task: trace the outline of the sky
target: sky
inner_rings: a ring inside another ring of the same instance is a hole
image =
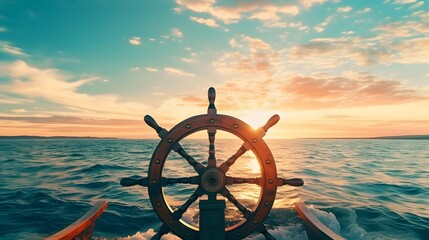
[[[274,114],[280,114],[281,121],[269,131],[266,138],[352,137],[429,134],[429,2],[425,0],[310,0],[254,1],[182,0],[169,1],[109,0],[39,0],[0,0],[0,135],[79,136],[132,138],[156,138],[155,132],[143,122],[144,115],[148,114],[154,117],[161,126],[169,129],[186,118],[207,112],[207,89],[214,86],[217,92],[216,105],[219,114],[228,114],[244,120],[255,128],[261,126]]]

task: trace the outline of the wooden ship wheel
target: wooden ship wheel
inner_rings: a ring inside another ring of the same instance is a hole
[[[290,179],[278,178],[274,158],[269,148],[263,138],[270,127],[276,124],[280,119],[279,115],[273,115],[265,125],[255,130],[246,123],[232,116],[218,114],[215,105],[216,92],[214,88],[209,88],[208,93],[209,104],[207,114],[193,116],[179,123],[169,131],[159,126],[151,116],[146,115],[144,121],[155,130],[161,139],[153,154],[149,166],[148,176],[140,179],[127,178],[121,179],[121,185],[125,186],[140,185],[147,187],[151,203],[155,211],[163,223],[152,239],[159,239],[165,234],[171,232],[183,239],[214,239],[218,240],[225,239],[241,239],[256,231],[264,235],[266,239],[275,239],[268,231],[263,222],[269,213],[275,200],[277,187],[282,185],[303,186],[303,180],[298,178]],[[198,131],[207,131],[209,143],[209,155],[206,166],[198,161],[183,148],[179,142],[186,137]],[[225,161],[218,165],[215,152],[215,138],[217,130],[227,131],[241,139],[243,143],[234,154]],[[253,152],[259,163],[261,176],[256,178],[236,177],[228,175],[228,171],[241,155],[250,150]],[[178,153],[195,169],[195,175],[190,177],[171,178],[163,176],[163,169],[170,151]],[[192,184],[197,185],[195,190],[186,202],[174,211],[167,202],[163,187],[174,184]],[[227,187],[234,184],[255,184],[260,186],[259,198],[253,209],[249,209],[239,202]],[[240,211],[243,216],[242,220],[231,226],[225,227],[225,198]],[[194,227],[181,219],[183,215],[194,202],[199,199],[199,227]]]

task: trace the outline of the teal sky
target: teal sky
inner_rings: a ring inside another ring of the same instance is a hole
[[[218,90],[218,111],[239,117],[256,125],[261,124],[273,113],[279,113],[282,118],[280,126],[270,136],[278,138],[303,137],[351,137],[429,133],[429,3],[425,0],[374,0],[230,1],[203,0],[149,1],[88,1],[80,0],[68,1],[28,0],[18,1],[0,0],[0,135],[65,135],[143,138],[156,136],[141,122],[144,114],[151,114],[168,128],[187,117],[206,112],[206,89],[212,85]]]

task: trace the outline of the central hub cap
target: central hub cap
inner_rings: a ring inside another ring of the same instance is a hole
[[[221,190],[225,185],[225,176],[219,169],[215,168],[211,168],[206,171],[203,174],[201,178],[201,184],[204,190],[211,193],[215,193]]]

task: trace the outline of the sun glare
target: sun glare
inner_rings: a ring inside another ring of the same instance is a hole
[[[258,110],[251,110],[247,111],[242,114],[242,120],[249,124],[252,128],[256,129],[265,125],[268,120],[272,115],[276,114],[275,112],[271,111],[267,111],[260,109],[256,109]]]
[[[251,173],[260,173],[260,167],[257,159],[255,158],[257,157],[252,157],[250,160],[249,162],[248,160],[247,167],[250,169]]]

